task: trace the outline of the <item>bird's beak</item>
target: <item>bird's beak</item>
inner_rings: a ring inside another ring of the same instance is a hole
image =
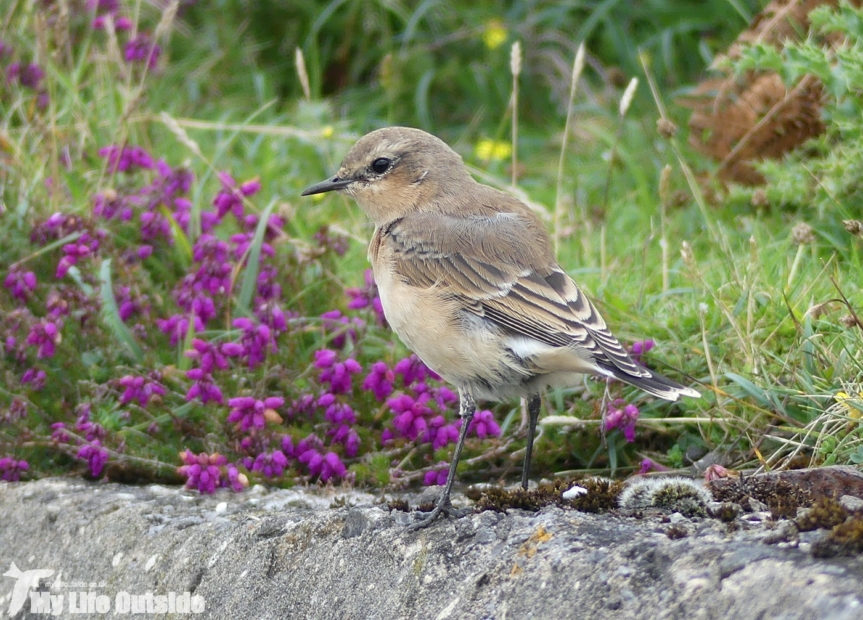
[[[304,190],[301,195],[306,196],[339,190],[345,188],[354,181],[351,179],[341,179],[337,176],[330,179],[320,182],[309,187]]]

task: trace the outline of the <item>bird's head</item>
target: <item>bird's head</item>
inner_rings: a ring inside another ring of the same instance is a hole
[[[336,175],[303,191],[303,196],[338,190],[351,196],[378,226],[415,211],[442,209],[448,195],[456,195],[465,183],[474,183],[459,155],[438,138],[418,129],[403,127],[389,127],[374,131],[364,136],[348,151]]]

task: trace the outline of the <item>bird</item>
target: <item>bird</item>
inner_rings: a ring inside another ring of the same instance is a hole
[[[674,401],[682,396],[701,397],[697,391],[665,377],[633,360],[610,330],[596,308],[556,260],[548,232],[536,214],[521,201],[507,193],[475,181],[458,153],[437,137],[419,129],[395,126],[378,129],[363,136],[349,149],[335,175],[302,191],[302,197],[334,191],[351,197],[375,224],[368,252],[386,320],[401,340],[433,371],[457,388],[462,424],[444,488],[432,511],[412,526],[415,530],[429,525],[442,515],[460,516],[449,499],[476,400],[500,401],[523,396],[527,400],[528,430],[521,482],[527,490],[534,438],[544,389],[573,386],[586,374],[623,381],[659,398]]]

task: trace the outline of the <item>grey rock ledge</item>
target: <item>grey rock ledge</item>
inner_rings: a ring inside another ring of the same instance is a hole
[[[736,532],[712,519],[601,516],[549,507],[535,514],[516,510],[504,515],[485,511],[456,521],[443,520],[418,533],[405,530],[412,516],[375,505],[373,496],[356,492],[252,489],[244,494],[221,493],[209,498],[179,489],[156,486],[138,487],[57,479],[23,483],[0,483],[0,570],[7,571],[13,562],[20,571],[39,569],[56,571],[42,582],[45,592],[68,595],[83,582],[112,605],[112,613],[82,613],[77,618],[122,617],[113,613],[118,594],[163,596],[188,593],[206,606],[200,617],[217,619],[352,618],[491,618],[810,619],[863,619],[863,560],[857,556],[815,560],[803,550],[806,545],[768,523],[742,523]],[[16,579],[0,577],[0,618],[8,617]],[[183,614],[151,612],[131,617],[188,617]],[[49,617],[30,613],[29,601],[15,617]],[[673,526],[689,535],[672,539],[666,533]]]

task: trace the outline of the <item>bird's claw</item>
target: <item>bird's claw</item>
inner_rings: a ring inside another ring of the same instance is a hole
[[[444,501],[438,501],[433,510],[416,522],[408,526],[408,530],[416,531],[429,526],[443,514],[447,517],[460,518],[469,513],[471,509],[458,509],[453,506],[448,498]]]

